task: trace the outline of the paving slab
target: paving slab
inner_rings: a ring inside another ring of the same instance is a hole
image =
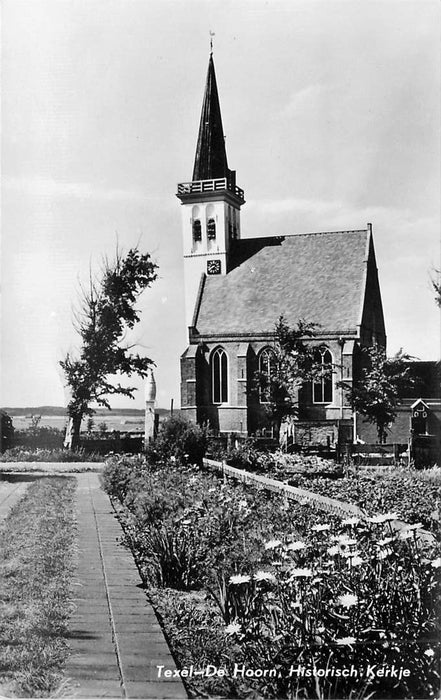
[[[142,582],[131,553],[122,544],[123,534],[108,497],[100,488],[97,473],[76,474],[78,485],[77,496],[78,562],[73,589],[75,610],[70,621],[68,640],[71,652],[66,665],[69,698],[136,698],[164,700],[171,698],[182,699],[188,697],[181,679],[158,678],[157,665],[174,667],[175,663],[156,616],[142,588]]]

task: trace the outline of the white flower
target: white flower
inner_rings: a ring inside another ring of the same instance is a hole
[[[372,523],[379,524],[385,522],[385,516],[381,514],[378,514],[367,518],[367,521]]]
[[[434,568],[440,568],[441,566],[441,557],[439,557],[431,561],[431,566]]]
[[[274,582],[276,581],[276,577],[271,572],[267,572],[262,570],[263,571],[259,571],[254,575],[254,579],[257,581],[265,581]]]
[[[338,604],[346,608],[350,608],[358,603],[358,599],[357,595],[346,593],[348,594],[340,595],[338,598]]]
[[[429,657],[433,657],[435,653],[433,649],[429,648],[424,653],[425,655]]]
[[[191,519],[186,519],[181,521],[181,525],[189,525],[191,523]]]
[[[360,519],[356,517],[350,517],[352,518],[348,518],[342,521],[341,525],[348,525],[350,526],[357,525],[360,523]]]
[[[319,532],[330,530],[331,526],[329,523],[320,523],[322,524],[318,524],[311,527],[312,531]]]
[[[400,533],[399,538],[403,540],[407,539],[412,538],[412,532],[407,530],[402,530]]]
[[[243,509],[248,507],[248,503],[247,501],[243,499],[244,500],[240,500],[238,504],[239,511]]]
[[[252,578],[248,575],[240,574],[235,574],[237,575],[232,575],[229,580],[229,584],[230,583],[234,585],[240,585],[240,584],[249,582]]]
[[[225,630],[225,634],[229,635],[238,634],[241,630],[241,626],[238,622],[233,622],[226,626]]]
[[[359,556],[348,557],[348,565],[357,566],[358,566],[364,563],[364,560]]]
[[[296,541],[292,542],[287,545],[287,549],[291,551],[296,551],[300,550],[305,549],[307,545],[301,541]]]
[[[338,639],[336,639],[335,642],[338,645],[351,645],[355,643],[356,641],[357,640],[353,637],[351,637],[347,636],[349,637],[345,637]]]
[[[384,546],[394,541],[395,538],[391,537],[385,537],[387,538],[380,539],[376,544],[376,546]]]
[[[312,577],[312,572],[310,569],[306,568],[297,568],[290,570],[289,574],[291,574],[289,581],[290,581],[295,578],[306,577]]]
[[[270,541],[266,542],[264,546],[266,550],[274,549],[282,545],[282,542],[279,540],[268,540]]]
[[[357,545],[357,541],[354,539],[349,538],[345,537],[346,538],[341,537],[343,538],[340,538],[340,544],[342,547],[347,546]]]
[[[327,549],[327,553],[331,556],[334,556],[340,553],[340,546],[339,548],[338,544]]]

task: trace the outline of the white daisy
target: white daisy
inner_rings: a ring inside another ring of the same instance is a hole
[[[342,521],[341,525],[347,525],[352,526],[357,525],[360,523],[360,519],[356,517],[350,517],[352,518],[348,518]]]
[[[290,551],[298,551],[306,548],[307,545],[301,541],[295,541],[293,542],[292,542],[287,545],[287,549]]]
[[[271,572],[267,572],[262,570],[263,571],[259,571],[254,575],[254,579],[257,581],[263,581],[274,582],[276,581],[276,577]]]
[[[290,575],[291,575],[289,580],[291,580],[295,578],[308,577],[312,577],[312,572],[310,569],[306,568],[296,568],[289,571]]]
[[[356,595],[348,593],[347,594],[341,595],[338,597],[338,601],[339,605],[344,606],[342,607],[348,608],[352,607],[358,603],[358,599],[357,595]]]
[[[248,575],[244,574],[235,574],[237,575],[232,575],[229,580],[229,584],[230,583],[234,585],[240,585],[240,584],[249,582],[252,578]]]
[[[364,559],[363,559],[359,556],[348,557],[348,565],[357,566],[359,566],[364,563]]]
[[[238,622],[233,622],[226,626],[225,630],[225,634],[230,635],[236,634],[240,632],[241,630],[241,626]]]
[[[335,556],[339,554],[340,552],[340,547],[337,545],[335,545],[327,549],[327,553],[331,556]]]
[[[356,641],[355,637],[351,637],[347,636],[349,637],[343,637],[339,639],[336,639],[335,642],[338,645],[353,645]]]

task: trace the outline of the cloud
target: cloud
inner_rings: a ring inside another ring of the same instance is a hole
[[[331,86],[328,84],[325,85],[316,83],[307,86],[299,90],[292,94],[288,102],[280,114],[281,118],[291,117],[306,109],[308,109],[322,102],[331,91]]]
[[[105,202],[114,201],[128,201],[144,203],[150,198],[144,191],[113,188],[108,188],[89,182],[75,182],[59,181],[52,178],[42,177],[5,177],[3,183],[3,188],[7,191],[24,193],[29,196],[33,196],[37,198],[72,198],[84,200],[97,200]]]

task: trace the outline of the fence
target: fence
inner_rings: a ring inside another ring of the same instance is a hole
[[[320,495],[308,490],[292,486],[276,480],[260,475],[245,471],[211,459],[203,459],[204,466],[221,472],[225,475],[231,476],[246,483],[256,483],[269,490],[277,492],[282,492],[288,499],[297,501],[301,503],[313,505],[330,513],[334,513],[345,516],[355,516],[360,518],[364,518],[365,514],[358,506]]]

